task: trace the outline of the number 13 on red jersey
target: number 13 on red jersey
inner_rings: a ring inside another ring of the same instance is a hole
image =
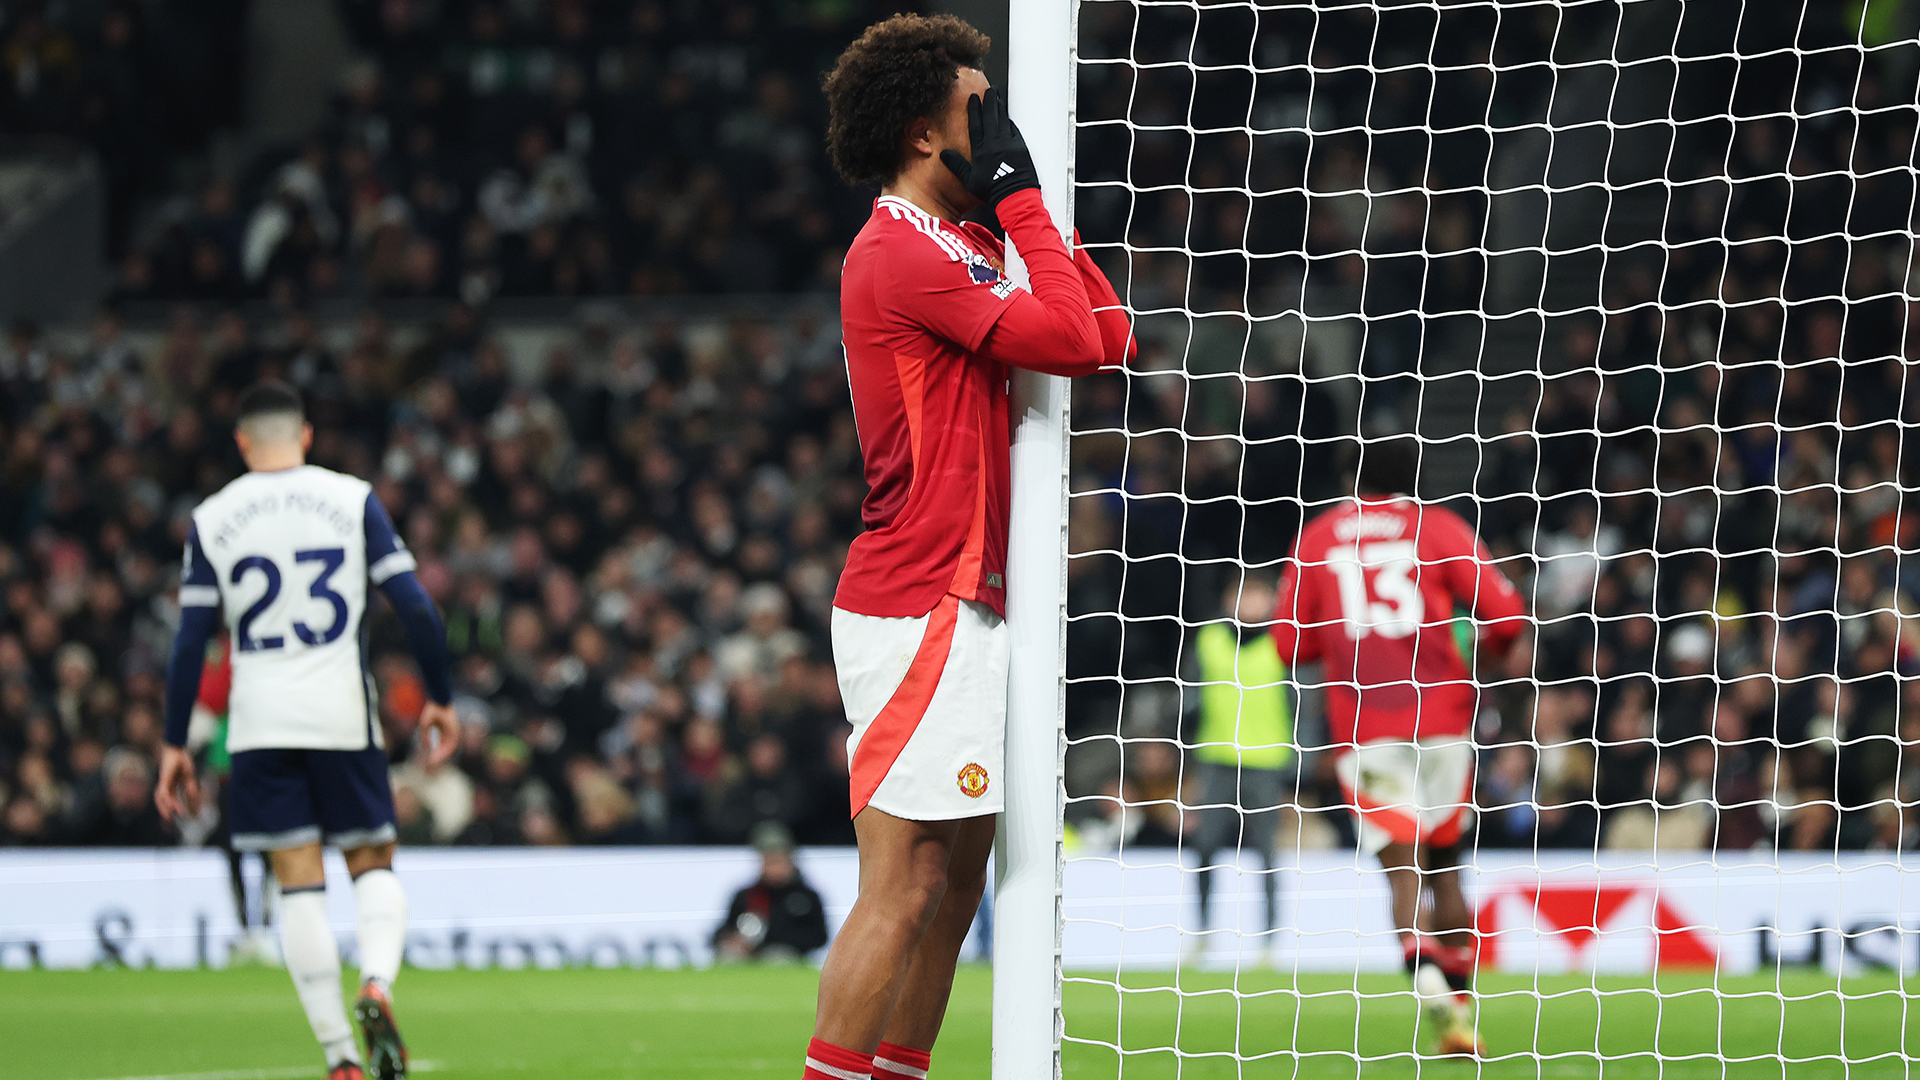
[[[1326,550],[1327,564],[1337,582],[1343,622],[1348,638],[1358,641],[1374,634],[1387,638],[1404,638],[1416,633],[1424,617],[1424,602],[1414,575],[1417,566],[1415,542],[1410,539],[1333,546]]]

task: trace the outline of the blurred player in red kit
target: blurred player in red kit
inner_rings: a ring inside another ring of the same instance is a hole
[[[1481,1054],[1471,1007],[1470,987],[1474,959],[1470,914],[1456,870],[1463,831],[1471,824],[1474,749],[1470,738],[1480,696],[1454,630],[1456,608],[1471,612],[1484,658],[1503,656],[1526,625],[1524,603],[1469,525],[1453,512],[1414,500],[1419,448],[1412,436],[1363,444],[1353,496],[1305,524],[1283,573],[1272,630],[1277,649],[1290,671],[1303,663],[1322,662],[1328,726],[1341,788],[1359,816],[1361,846],[1378,856],[1389,877],[1393,914],[1409,972],[1430,1023],[1439,1029],[1442,1054]],[[1432,894],[1429,926],[1419,926],[1423,887]]]
[[[852,400],[870,491],[861,509],[866,530],[851,546],[830,622],[835,663],[848,717],[851,803],[860,855],[860,894],[823,966],[814,1035],[806,1058],[806,1080],[921,1080],[947,1006],[958,951],[979,906],[1001,793],[1008,658],[1004,613],[1010,482],[1008,382],[1013,367],[1071,376],[1124,362],[1131,350],[1130,325],[1107,279],[1085,253],[1070,253],[1043,202],[1032,158],[1001,97],[979,70],[990,42],[956,17],[900,15],[871,27],[843,53],[824,84],[830,110],[828,146],[835,167],[849,183],[881,185],[871,218],[849,248],[841,280],[842,319]],[[987,222],[997,222],[1027,263],[1030,290],[1004,276],[1004,245]]]

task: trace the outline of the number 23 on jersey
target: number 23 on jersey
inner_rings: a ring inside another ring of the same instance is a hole
[[[331,623],[317,629],[301,619],[291,621],[291,630],[302,643],[311,646],[325,645],[337,640],[345,630],[349,615],[349,606],[345,598],[331,588],[328,582],[345,561],[346,553],[342,547],[296,551],[293,556],[296,566],[319,563],[319,568],[309,587],[309,596],[328,603],[332,609]],[[254,624],[275,602],[282,588],[283,576],[281,568],[268,557],[253,555],[235,561],[229,576],[230,583],[238,588],[250,576],[257,576],[265,582],[262,592],[242,613],[235,628],[236,647],[242,652],[274,650],[285,647],[285,637],[271,634],[254,637]]]

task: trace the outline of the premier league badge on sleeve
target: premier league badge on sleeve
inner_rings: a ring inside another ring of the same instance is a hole
[[[992,284],[1001,280],[1003,276],[999,267],[979,253],[969,252],[966,258],[966,263],[972,280],[979,284]]]

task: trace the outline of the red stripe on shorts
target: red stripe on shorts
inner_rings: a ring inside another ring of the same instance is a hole
[[[1444,821],[1436,825],[1427,839],[1432,846],[1441,848],[1450,847],[1459,842],[1466,826],[1466,811],[1472,799],[1474,771],[1470,764],[1466,780],[1453,813]]]
[[[1470,770],[1468,782],[1451,814],[1430,829],[1423,829],[1418,813],[1410,813],[1405,804],[1384,804],[1367,797],[1363,792],[1344,783],[1339,784],[1349,802],[1367,822],[1387,833],[1391,841],[1400,844],[1422,843],[1435,847],[1450,847],[1459,840],[1464,831],[1466,804],[1472,789],[1472,779]]]
[[[1342,787],[1349,800],[1365,821],[1387,833],[1391,842],[1399,844],[1413,844],[1419,841],[1420,826],[1416,816],[1403,808],[1404,804],[1382,804],[1365,796],[1362,792],[1343,783]]]
[[[879,714],[874,718],[860,740],[850,767],[850,798],[852,815],[857,816],[867,805],[919,725],[941,678],[948,658],[957,621],[960,598],[949,593],[930,614],[923,639],[903,679]]]

